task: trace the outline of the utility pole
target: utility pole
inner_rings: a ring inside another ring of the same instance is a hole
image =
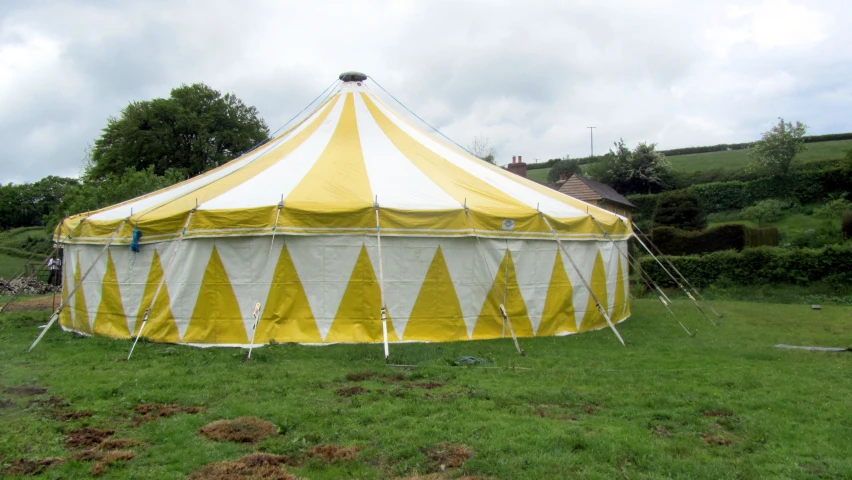
[[[597,127],[593,126],[591,127],[585,127],[589,129],[590,129],[590,133],[591,149],[591,157],[594,157],[593,138],[593,129]]]

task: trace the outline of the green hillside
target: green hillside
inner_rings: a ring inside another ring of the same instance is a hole
[[[723,169],[738,169],[746,167],[749,163],[748,149],[680,155],[667,157],[675,171],[690,172]],[[852,140],[826,141],[806,144],[807,149],[796,157],[796,161],[801,163],[840,158],[844,156],[846,152],[852,148]],[[528,170],[527,174],[529,178],[541,182],[546,182],[549,168]]]

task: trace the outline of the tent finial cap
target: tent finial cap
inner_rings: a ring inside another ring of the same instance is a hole
[[[363,81],[367,79],[367,75],[360,72],[354,71],[348,71],[340,74],[339,79],[345,82],[354,82]]]

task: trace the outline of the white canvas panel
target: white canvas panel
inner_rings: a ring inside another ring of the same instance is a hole
[[[358,131],[365,165],[372,192],[382,207],[409,210],[432,210],[463,209],[462,205],[450,196],[404,156],[384,133],[368,110],[361,96],[357,93],[354,97]]]
[[[363,236],[288,236],[286,242],[293,262],[310,305],[320,333],[323,339],[327,336],[363,245]]]
[[[532,208],[539,208],[542,212],[555,218],[570,218],[586,216],[587,213],[535,190],[525,185],[516,179],[509,178],[483,164],[478,160],[466,154],[462,154],[423,132],[413,127],[401,119],[381,102],[377,101],[378,106],[396,125],[413,138],[446,160]]]
[[[94,268],[89,272],[88,276],[83,279],[81,287],[85,296],[86,310],[88,312],[89,328],[93,327],[94,319],[101,301],[102,293],[102,281],[106,273],[107,259],[107,254],[105,253],[98,259],[98,254],[103,250],[103,246],[85,245],[79,249],[79,255],[81,278],[94,263]]]
[[[619,254],[612,242],[606,241],[604,242],[598,242],[599,249],[601,253],[604,264],[606,275],[607,293],[606,306],[608,314],[612,317],[616,289],[617,285],[618,266]]]
[[[392,237],[382,236],[382,258],[385,299],[395,332],[402,338],[415,302],[417,298],[440,241],[437,237]],[[376,237],[365,237],[365,242],[376,277],[379,278],[379,263]]]
[[[464,316],[468,337],[471,336],[484,302],[493,282],[493,273],[499,265],[505,250],[505,244],[493,251],[486,246],[487,240],[482,238],[486,261],[480,253],[476,238],[441,238],[440,245]]]
[[[74,276],[77,266],[77,252],[79,249],[84,247],[84,245],[77,245],[69,244],[64,247],[64,251],[63,266],[64,270],[63,275],[63,282],[68,293],[70,294],[75,287]],[[68,307],[70,309],[72,321],[76,321],[75,314],[76,306],[75,295],[68,296]]]
[[[127,320],[127,325],[130,332],[135,332],[136,317],[139,311],[153,259],[154,245],[143,245],[140,252],[134,253],[126,246],[111,247],[111,254],[116,268],[116,272],[120,290],[123,310]]]
[[[255,325],[255,320],[252,314],[257,303],[261,303],[261,309],[258,318],[262,315],[262,311],[266,308],[266,302],[275,268],[284,243],[284,237],[279,235],[275,237],[274,244],[271,237],[224,238],[216,240],[216,247],[239,305],[239,309],[242,315],[248,339],[251,340]]]
[[[281,159],[264,171],[224,193],[202,204],[199,208],[205,210],[251,208],[255,207],[276,205],[292,191],[302,180],[314,165],[327,146],[337,126],[345,102],[340,99],[318,129],[301,145],[287,156]]]
[[[597,242],[565,242],[561,242],[579,269],[579,273],[572,265],[565,253],[560,251],[567,276],[572,285],[572,300],[575,312],[575,320],[578,330],[582,321],[590,295],[586,285],[591,281],[591,277],[597,251]]]
[[[516,273],[516,276],[520,291],[526,305],[528,315],[534,332],[538,330],[545,303],[556,256],[557,245],[555,241],[545,241],[539,240],[519,241],[515,240],[509,242]]]
[[[167,248],[159,252],[168,290],[171,309],[178,331],[180,338],[182,338],[189,325],[201,287],[204,274],[211,257],[214,240],[203,238],[188,238],[179,243],[174,242]],[[176,246],[178,251],[174,254]],[[170,260],[174,257],[174,261]]]

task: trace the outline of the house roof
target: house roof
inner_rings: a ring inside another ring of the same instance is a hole
[[[571,191],[570,185],[576,185],[578,180],[587,187],[600,199],[625,206],[631,208],[637,208],[631,202],[608,185],[595,181],[581,175],[574,173],[567,180],[560,184],[557,184],[556,189],[562,193],[574,196]],[[591,198],[579,198],[582,200],[591,200]]]

